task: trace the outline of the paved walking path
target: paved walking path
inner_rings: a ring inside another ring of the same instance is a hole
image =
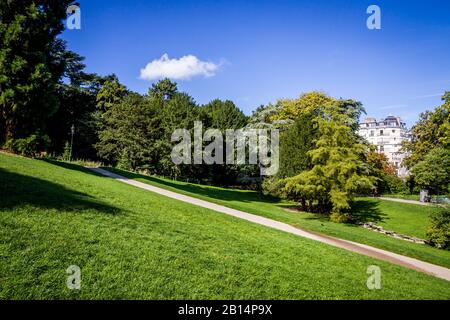
[[[285,223],[230,208],[167,190],[130,179],[124,177],[99,168],[89,168],[93,171],[127,184],[178,200],[209,209],[275,229],[344,249],[399,265],[425,273],[450,281],[450,269],[418,260],[373,247],[312,232],[299,229]]]
[[[419,205],[426,206],[433,205],[430,203],[426,203],[414,200],[401,199],[397,198],[381,197],[376,197],[376,199],[378,199],[390,201],[403,203],[414,204]]]

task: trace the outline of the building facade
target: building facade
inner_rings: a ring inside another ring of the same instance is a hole
[[[405,123],[399,117],[389,116],[379,121],[374,118],[368,117],[360,124],[359,134],[372,144],[376,146],[379,153],[384,153],[388,159],[397,169],[397,174],[400,176],[405,176],[409,174],[408,170],[401,165],[404,158],[405,158],[406,154],[400,151],[403,141],[410,139],[410,135]]]

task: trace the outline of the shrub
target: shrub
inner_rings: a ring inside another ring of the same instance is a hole
[[[66,141],[64,148],[63,154],[62,157],[64,161],[68,161],[72,160],[70,158],[70,145],[68,141]]]
[[[383,181],[385,185],[385,188],[384,193],[397,194],[406,194],[409,192],[408,187],[405,181],[402,180],[402,179],[395,175],[384,175],[383,177]]]
[[[450,149],[444,148],[436,148],[428,152],[423,161],[416,164],[411,170],[415,177],[415,180],[418,186],[422,188],[428,189],[434,194],[441,194],[447,192],[450,181]]]
[[[287,197],[286,192],[284,192],[285,181],[281,180],[276,177],[268,177],[263,180],[262,186],[263,192],[266,195],[270,195],[274,197],[282,198],[286,198]]]
[[[450,249],[450,206],[438,212],[431,215],[431,224],[427,231],[427,238],[431,244],[439,248],[446,249]]]
[[[20,155],[35,157],[41,152],[45,152],[50,144],[50,138],[46,135],[41,135],[37,133],[25,138],[21,139],[9,140],[6,142],[4,147],[12,152],[22,154]]]
[[[345,223],[350,221],[350,219],[348,215],[344,213],[338,212],[333,212],[330,216],[330,220],[337,223]]]

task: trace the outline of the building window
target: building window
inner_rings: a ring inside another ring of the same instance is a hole
[[[383,136],[383,130],[380,130],[380,135]]]
[[[396,131],[397,130],[392,130],[392,133],[395,133]]]
[[[370,132],[370,136],[373,137],[374,136],[374,132],[372,129]]]
[[[384,152],[384,146],[380,146],[380,152]]]

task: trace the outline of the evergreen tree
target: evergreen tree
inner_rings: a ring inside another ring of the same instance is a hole
[[[2,0],[0,6],[0,127],[2,131],[0,135],[0,143],[10,140],[24,138],[40,131],[46,119],[58,109],[57,84],[64,71],[64,62],[61,57],[62,42],[56,38],[64,30],[62,21],[66,16],[66,8],[70,1],[38,0]]]

